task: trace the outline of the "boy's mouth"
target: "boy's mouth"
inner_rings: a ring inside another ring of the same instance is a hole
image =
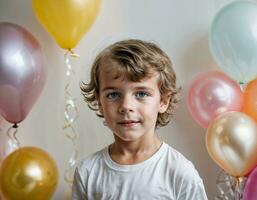
[[[132,120],[121,120],[123,121],[119,121],[118,124],[126,127],[130,127],[139,123],[140,123],[140,121]]]

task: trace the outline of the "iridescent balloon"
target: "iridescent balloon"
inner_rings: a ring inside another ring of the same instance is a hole
[[[248,1],[234,1],[223,8],[218,12],[213,21],[210,30],[209,41],[211,52],[215,60],[219,66],[221,68],[231,77],[239,82],[249,82],[257,77],[257,18],[257,3]]]
[[[0,114],[8,121],[12,123],[19,123],[25,118],[38,98],[43,88],[46,78],[47,72],[45,60],[41,49],[36,39],[25,29],[15,24],[5,22],[1,22],[0,25]]]

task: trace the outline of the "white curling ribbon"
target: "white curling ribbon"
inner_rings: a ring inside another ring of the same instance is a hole
[[[246,178],[242,177],[239,178],[233,177],[228,174],[223,170],[221,170],[218,175],[216,182],[217,187],[218,191],[218,195],[216,195],[214,199],[217,200],[242,200],[242,196],[244,185],[246,181]]]
[[[12,148],[15,149],[17,149],[21,147],[20,142],[17,137],[16,135],[17,135],[18,130],[18,126],[19,125],[15,124],[9,128],[7,132],[7,137],[8,135],[9,139],[11,139],[12,144]]]
[[[72,97],[71,93],[69,89],[71,84],[72,77],[75,73],[70,62],[70,58],[73,57],[78,57],[78,55],[71,51],[69,51],[65,54],[66,74],[66,82],[64,90],[65,94],[65,106],[64,115],[65,123],[63,127],[64,133],[65,131],[65,136],[72,144],[72,152],[70,157],[69,158],[68,162],[68,166],[65,170],[64,177],[65,182],[70,186],[72,185],[74,172],[75,170],[78,159],[78,151],[76,147],[77,134],[74,127],[74,123],[77,119],[79,115],[78,109],[76,105],[76,99]]]

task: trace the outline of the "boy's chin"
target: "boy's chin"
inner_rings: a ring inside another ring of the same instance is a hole
[[[141,138],[143,136],[141,135],[130,135],[124,136],[124,135],[122,136],[114,133],[114,135],[115,141],[120,142],[129,142],[127,143],[131,142],[135,142]]]

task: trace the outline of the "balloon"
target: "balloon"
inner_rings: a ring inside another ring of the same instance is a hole
[[[249,83],[248,83],[244,91],[244,99],[243,108],[243,112],[247,114],[253,118],[254,118],[257,123],[257,79],[254,80]]]
[[[15,24],[2,22],[0,24],[0,114],[8,121],[12,123],[19,123],[26,117],[42,91],[46,78],[47,72],[46,65],[40,46],[34,37],[27,31],[21,27]]]
[[[207,128],[211,121],[220,114],[229,111],[239,111],[242,107],[243,97],[242,93],[238,84],[223,73],[218,71],[210,71],[198,75],[192,82],[189,87],[187,98],[187,105],[190,112],[192,116],[199,125],[205,128]]]
[[[257,77],[257,33],[256,29],[257,19],[257,3],[248,1],[234,1],[226,6],[218,12],[213,21],[211,26],[209,38],[210,49],[213,56],[219,67],[223,69],[228,75],[239,82],[245,83],[251,81]]]
[[[46,200],[50,199],[57,185],[58,175],[56,164],[49,154],[42,150],[38,148],[32,147],[24,147],[15,151],[11,154],[4,160],[0,169],[0,189],[4,198],[7,200]]]
[[[100,0],[61,0],[32,0],[33,9],[39,21],[44,27],[54,38],[59,45],[64,49],[70,49],[74,48],[84,35],[89,29],[95,20],[97,16],[99,10],[100,4]]]
[[[257,194],[257,167],[255,167],[255,168],[250,174],[247,179],[244,189],[243,194],[243,200],[256,200]]]
[[[207,130],[206,139],[206,146],[209,154],[214,161],[224,170],[231,175],[235,177],[241,177],[247,174],[256,166],[257,162],[257,126],[254,120],[247,115],[243,113],[239,112],[226,112],[217,117],[210,125]]]

